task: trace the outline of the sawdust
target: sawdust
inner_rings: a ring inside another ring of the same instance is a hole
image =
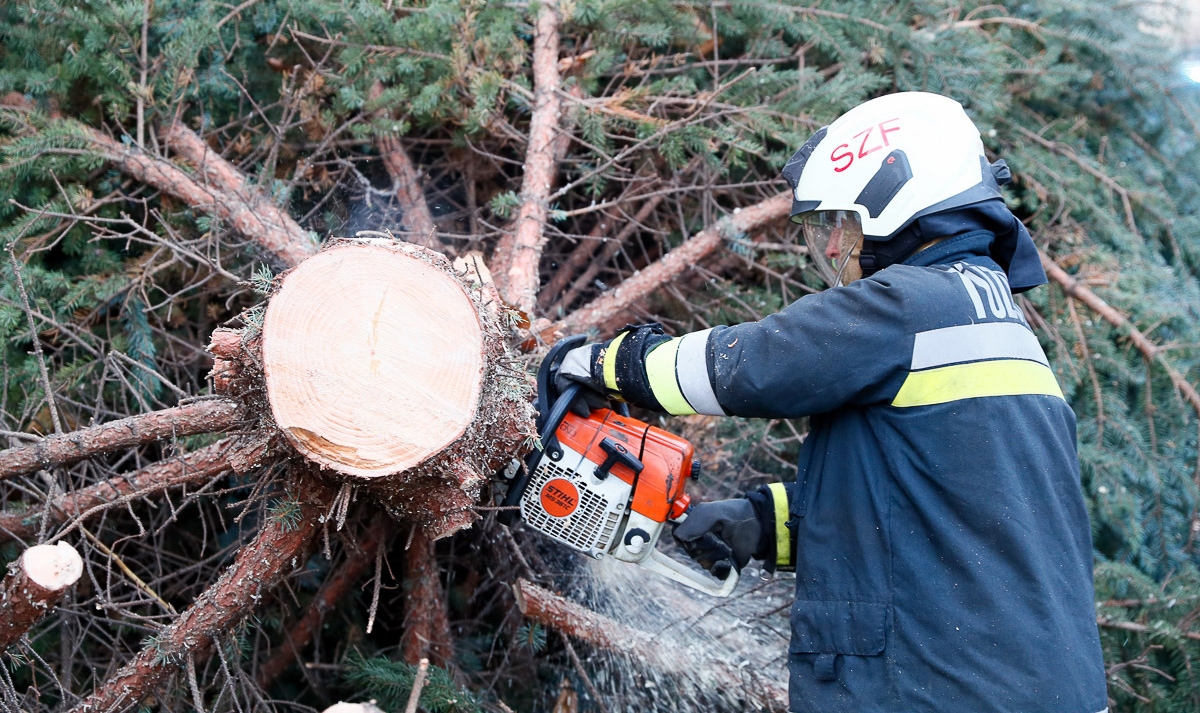
[[[748,567],[732,597],[719,600],[611,558],[597,561],[583,556],[580,571],[564,588],[573,599],[645,635],[653,645],[639,648],[631,655],[597,650],[588,667],[610,713],[697,711],[787,711],[787,681],[786,664],[789,633],[788,610],[793,597],[794,579],[784,576],[762,579],[758,570]]]

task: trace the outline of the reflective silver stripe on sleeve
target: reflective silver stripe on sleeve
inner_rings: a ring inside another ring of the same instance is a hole
[[[916,370],[986,359],[1021,359],[1035,361],[1048,366],[1048,361],[1035,335],[1024,325],[1013,322],[999,322],[964,325],[920,332],[915,335],[911,369]]]
[[[711,329],[688,334],[681,338],[677,354],[676,372],[680,388],[687,401],[698,414],[727,416],[717,400],[708,371],[706,355],[708,337]]]

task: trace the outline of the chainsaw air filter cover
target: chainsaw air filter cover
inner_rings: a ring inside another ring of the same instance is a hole
[[[688,442],[632,418],[620,416],[607,409],[595,409],[587,419],[568,412],[538,461],[521,502],[522,517],[529,526],[573,548],[597,558],[614,551],[631,508],[659,524],[677,514],[676,500],[683,509],[687,509],[683,486],[691,471],[692,447]]]

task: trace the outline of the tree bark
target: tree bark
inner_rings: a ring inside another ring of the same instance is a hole
[[[154,692],[191,657],[208,656],[218,635],[229,632],[254,610],[264,594],[293,569],[304,566],[305,552],[321,528],[321,518],[333,500],[333,491],[310,476],[303,476],[293,482],[288,495],[297,503],[298,511],[294,517],[276,516],[265,523],[254,540],[240,550],[233,564],[184,612],[169,626],[154,637],[133,660],[104,682],[86,699],[71,710],[75,713],[117,712],[133,708]]]
[[[207,399],[189,404],[118,420],[70,433],[49,436],[34,444],[0,451],[0,479],[25,475],[41,469],[70,464],[94,456],[122,449],[143,445],[160,440],[197,434],[224,431],[234,428],[244,417],[244,413],[236,403],[221,399]]]
[[[555,147],[560,118],[559,31],[559,12],[556,0],[545,0],[541,4],[535,27],[533,54],[534,98],[519,206],[510,234],[504,236],[495,249],[494,272],[500,292],[507,302],[532,317],[536,305],[536,295],[539,282],[539,262],[545,242],[544,231],[549,209],[548,196],[556,174]]]
[[[445,593],[440,581],[434,542],[418,529],[413,532],[405,554],[406,605],[405,631],[402,643],[402,659],[411,664],[416,664],[427,657],[440,665],[451,659],[450,632]]]
[[[197,169],[206,183],[216,186],[220,191],[222,204],[214,207],[217,214],[227,213],[229,218],[244,235],[253,239],[259,246],[275,256],[286,266],[293,266],[316,253],[317,245],[305,230],[285,211],[259,189],[248,184],[245,177],[239,170],[210,148],[201,137],[184,126],[177,123],[169,127],[165,134],[168,145]]]
[[[647,298],[662,285],[674,279],[718,248],[726,237],[745,233],[769,223],[785,218],[790,212],[792,197],[791,192],[784,192],[748,207],[740,209],[722,219],[715,225],[700,232],[650,266],[621,283],[617,288],[570,314],[565,321],[568,332],[577,332],[600,326],[613,319],[638,302]]]
[[[560,304],[568,308],[578,296],[596,277],[602,268],[610,262],[622,248],[624,244],[658,208],[665,196],[661,194],[651,198],[645,202],[631,221],[622,227],[614,239],[605,244],[598,257],[592,261],[583,272],[571,284],[569,289],[562,294]]]
[[[0,651],[7,649],[47,614],[62,598],[70,587],[76,583],[83,571],[82,559],[73,547],[63,541],[55,545],[38,545],[27,549],[19,559],[11,565],[9,574],[0,586]]]

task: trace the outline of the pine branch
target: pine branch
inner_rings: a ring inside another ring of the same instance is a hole
[[[235,427],[243,417],[241,407],[233,402],[221,399],[206,399],[193,403],[118,420],[74,432],[49,436],[32,445],[15,447],[0,452],[0,480],[28,474],[41,469],[70,464],[97,455],[121,449],[143,445],[160,440],[198,434],[225,431]]]
[[[613,290],[570,314],[565,321],[568,331],[573,332],[599,326],[613,319],[638,302],[647,298],[656,290],[677,277],[721,246],[723,240],[731,234],[745,233],[786,217],[790,212],[792,197],[791,192],[784,192],[739,210],[721,220],[717,224],[698,233],[651,265],[626,280]]]
[[[18,560],[11,565],[9,575],[0,585],[0,652],[8,648],[54,608],[70,588],[77,582],[83,571],[82,559],[72,546],[60,541],[57,545],[39,545],[27,549]]]
[[[393,183],[393,188],[403,216],[402,225],[409,231],[409,241],[434,250],[443,251],[444,247],[436,235],[437,229],[424,194],[418,173],[399,138],[386,133],[379,133],[375,141],[385,167]],[[376,101],[383,92],[383,85],[377,82],[370,87],[369,98]]]
[[[560,18],[556,0],[545,0],[540,7],[535,29],[533,55],[534,98],[520,198],[521,202],[509,232],[501,240],[496,248],[493,273],[501,293],[508,303],[530,315],[534,312],[539,281],[539,261],[546,239],[544,231],[549,209],[548,198],[556,173],[555,148],[560,119],[559,30]]]
[[[1130,340],[1148,361],[1153,361],[1163,368],[1175,387],[1196,412],[1200,416],[1200,395],[1195,388],[1164,356],[1161,348],[1137,328],[1119,311],[1110,305],[1084,285],[1070,276],[1045,253],[1041,253],[1042,264],[1049,279],[1059,285],[1066,295],[1083,303],[1113,326],[1125,332]]]
[[[406,601],[405,631],[401,644],[403,660],[415,665],[425,658],[431,658],[441,666],[452,658],[451,638],[444,591],[441,584],[434,542],[418,527],[413,532],[405,553]]]
[[[169,488],[208,481],[228,471],[247,472],[255,463],[254,452],[263,450],[261,442],[224,439],[217,443],[181,456],[163,460],[131,473],[120,475],[94,485],[57,496],[44,505],[19,512],[0,513],[0,543],[12,539],[25,539],[37,536],[43,514],[51,525],[60,525],[70,519],[82,520],[133,499],[160,494]]]
[[[330,573],[308,607],[303,617],[285,628],[286,641],[259,669],[256,677],[259,686],[265,689],[289,667],[298,661],[299,655],[307,646],[318,631],[327,613],[335,608],[374,560],[379,549],[386,540],[390,529],[384,519],[377,519],[357,543],[358,551],[351,552],[336,570]]]
[[[317,247],[306,231],[259,189],[248,185],[246,178],[239,170],[210,148],[200,136],[181,124],[175,123],[166,130],[165,137],[170,147],[200,172],[207,188],[216,187],[220,193],[215,204],[189,203],[192,207],[214,213],[231,222],[242,234],[256,242],[261,248],[275,256],[288,268],[315,254]]]
[[[251,613],[264,595],[290,571],[304,565],[305,553],[321,528],[321,520],[333,499],[333,491],[326,485],[307,477],[301,477],[289,489],[292,497],[302,497],[294,517],[277,516],[266,521],[254,540],[240,550],[233,564],[168,627],[149,641],[134,659],[97,687],[93,694],[72,709],[72,713],[90,713],[129,710],[154,692],[190,658],[195,659],[210,654],[218,636],[233,629]]]
[[[399,139],[388,135],[380,135],[376,141],[386,169],[393,182],[395,194],[403,215],[402,226],[408,227],[409,241],[428,248],[440,251],[445,248],[436,235],[437,229],[423,192],[417,171]]]

